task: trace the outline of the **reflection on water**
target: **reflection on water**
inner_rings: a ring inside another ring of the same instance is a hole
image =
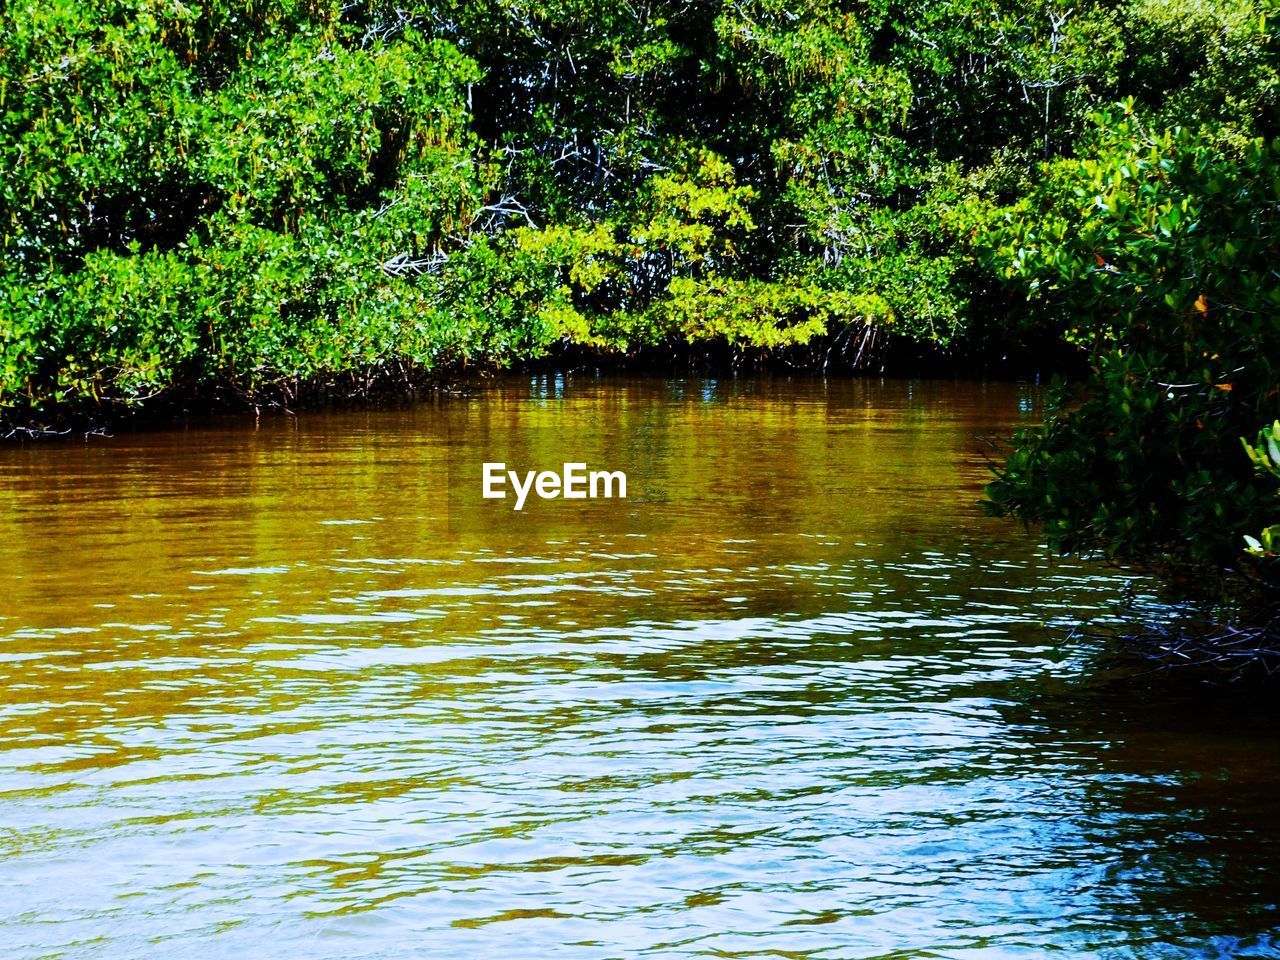
[[[532,378],[403,410],[319,415],[0,451],[0,933],[6,957],[861,957],[923,958],[1280,956],[1280,759],[1273,720],[1232,701],[1121,676],[1092,650],[1059,643],[1074,619],[1106,612],[1124,581],[1101,567],[1049,559],[1015,524],[983,518],[974,506],[986,471],[981,440],[1035,416],[1039,396],[1031,387],[947,383],[623,381]],[[580,461],[629,473],[630,500],[531,501],[522,513],[480,497],[480,463],[492,459],[526,471]]]

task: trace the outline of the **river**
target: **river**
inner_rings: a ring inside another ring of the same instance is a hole
[[[967,382],[613,379],[538,374],[391,409],[216,419],[180,429],[0,448],[0,954],[6,958],[597,958],[634,957],[949,958],[1280,956],[1280,724],[1248,699],[1149,676],[1096,643],[1068,638],[1075,622],[1108,616],[1131,579],[1102,565],[1052,557],[1019,525],[980,514],[988,443],[1039,416],[1038,387]],[[575,461],[628,474],[628,498],[513,502],[481,498],[481,463],[499,461],[524,472]]]

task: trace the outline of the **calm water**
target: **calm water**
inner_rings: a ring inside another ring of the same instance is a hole
[[[1125,584],[1112,570],[1049,558],[1014,524],[982,517],[975,506],[986,472],[981,441],[1036,416],[1034,387],[945,383],[536,380],[399,410],[221,422],[199,429],[0,449],[0,956],[7,958],[601,958],[626,957],[947,958],[1280,956],[1280,723],[1248,702],[1142,678],[1103,651],[1063,640],[1077,618],[1105,615]],[[629,500],[532,501],[522,513],[479,496],[481,461],[532,470],[575,459],[629,473]]]

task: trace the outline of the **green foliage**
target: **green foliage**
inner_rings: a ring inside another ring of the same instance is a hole
[[[134,3],[29,5],[5,10],[0,82],[5,107],[0,151],[7,166],[1,216],[8,269],[0,316],[3,363],[0,411],[15,420],[88,405],[136,405],[159,395],[217,383],[251,394],[268,384],[402,361],[431,366],[442,358],[485,352],[472,329],[452,328],[424,304],[424,292],[402,264],[415,262],[470,224],[493,176],[469,127],[465,89],[479,77],[475,65],[448,43],[403,32],[394,43],[356,43],[335,10],[311,5],[267,11],[239,4],[193,8],[139,1]],[[203,38],[216,46],[217,65],[204,60]]]
[[[291,224],[307,212],[330,217],[368,206],[399,179],[438,178],[442,196],[413,197],[413,206],[421,215],[440,210],[443,230],[457,226],[448,218],[460,215],[460,201],[470,201],[463,182],[450,182],[439,174],[468,145],[466,110],[457,92],[477,79],[476,66],[443,41],[425,43],[409,33],[394,45],[349,50],[333,34],[305,35],[263,43],[246,64],[204,105],[203,140],[195,165],[198,175],[213,187],[228,212],[268,224]]]
[[[1046,426],[1021,434],[1004,470],[988,490],[993,509],[1043,523],[1051,542],[1065,551],[1090,551],[1185,572],[1216,570],[1239,563],[1242,531],[1259,529],[1275,511],[1274,498],[1240,452],[1240,438],[1280,413],[1280,329],[1275,325],[1280,292],[1274,269],[1280,213],[1280,141],[1223,141],[1205,129],[1147,133],[1129,105],[1124,114],[1101,114],[1088,157],[1053,164],[1035,193],[1004,210],[1001,225],[988,235],[991,258],[1009,279],[1023,283],[1049,309],[1068,319],[1064,334],[1092,350],[1092,372],[1085,382],[1062,392]]]
[[[1245,451],[1258,474],[1274,482],[1280,482],[1280,421],[1276,421],[1260,430],[1255,445],[1242,440]],[[1274,524],[1263,529],[1258,538],[1245,534],[1246,553],[1257,559],[1275,557],[1280,547],[1280,524]]]
[[[54,0],[0,11],[0,232],[0,420],[14,423],[216,389],[251,398],[274,386],[346,374],[520,361],[563,346],[616,353],[687,344],[831,357],[830,346],[877,329],[947,347],[981,329],[1015,348],[1020,338],[1056,336],[1103,354],[1115,376],[1198,385],[1151,397],[1159,411],[1227,404],[1232,414],[1205,431],[1265,421],[1267,368],[1236,373],[1240,351],[1264,344],[1273,288],[1258,266],[1271,248],[1258,225],[1279,87],[1268,0],[1098,0],[1030,6],[1010,0],[604,3],[594,0],[289,0],[285,1]]]

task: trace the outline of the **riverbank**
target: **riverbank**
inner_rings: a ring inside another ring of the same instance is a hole
[[[209,415],[253,415],[402,404],[431,396],[475,390],[504,374],[543,373],[732,377],[758,375],[813,377],[883,376],[896,378],[965,379],[1046,382],[1054,376],[1081,376],[1086,368],[1080,353],[1055,338],[1014,348],[964,342],[948,347],[882,333],[865,344],[850,343],[848,337],[816,337],[809,343],[771,351],[714,341],[693,344],[680,339],[627,352],[604,351],[569,343],[556,343],[535,355],[516,360],[452,362],[433,367],[400,359],[374,363],[353,370],[295,378],[267,378],[255,388],[230,381],[202,381],[181,374],[173,385],[143,399],[92,404],[84,402],[47,405],[39,411],[15,409],[0,413],[0,441],[79,437],[119,430],[161,429]]]

